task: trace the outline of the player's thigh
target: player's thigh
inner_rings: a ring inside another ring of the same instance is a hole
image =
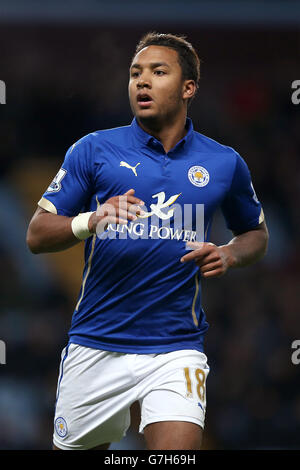
[[[144,430],[144,435],[148,451],[149,450],[200,450],[201,448],[203,429],[198,425],[192,422],[176,421],[166,421],[164,422],[158,422],[147,425]]]
[[[209,371],[206,354],[193,350],[184,350],[158,355],[154,360],[160,362],[160,367],[147,378],[147,385],[146,392],[140,400],[141,410],[141,421],[139,431],[144,434],[148,445],[152,448],[164,446],[168,449],[173,448],[199,449],[201,445],[202,432],[204,428],[206,408],[206,381]]]
[[[105,445],[109,442],[119,441],[124,435],[130,424],[130,415],[129,411],[132,400],[132,380],[127,372],[127,361],[125,355],[111,353],[107,351],[96,350],[71,343],[63,352],[57,391],[57,397],[55,409],[53,443],[57,448],[64,450],[86,450]]]

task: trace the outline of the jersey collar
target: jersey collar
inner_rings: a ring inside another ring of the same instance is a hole
[[[135,116],[131,124],[132,134],[136,143],[140,146],[146,146],[155,149],[159,148],[158,146],[162,147],[161,143],[151,135],[144,131],[140,126]],[[186,125],[187,133],[175,146],[171,151],[174,151],[175,149],[183,147],[187,143],[191,141],[193,134],[193,124],[191,119],[187,117],[186,121]]]

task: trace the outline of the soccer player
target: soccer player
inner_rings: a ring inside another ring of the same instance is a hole
[[[261,205],[254,191],[247,165],[238,152],[195,131],[191,119],[187,117],[187,109],[197,90],[199,79],[199,58],[193,47],[184,37],[168,34],[148,33],[138,44],[130,66],[129,99],[134,118],[131,124],[123,127],[92,132],[71,146],[59,171],[40,201],[28,228],[27,243],[32,253],[59,252],[85,239],[85,262],[82,284],[71,322],[68,343],[62,353],[57,389],[54,425],[54,449],[108,449],[111,442],[121,440],[130,424],[130,405],[138,399],[141,407],[140,432],[144,433],[147,449],[200,449],[206,411],[206,380],[209,369],[202,342],[208,326],[201,304],[200,279],[222,276],[230,268],[246,266],[260,259],[266,253],[268,234]],[[209,241],[211,224],[214,212],[220,206],[228,227],[234,233],[231,242],[219,247]]]

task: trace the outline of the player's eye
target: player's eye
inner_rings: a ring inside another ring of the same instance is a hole
[[[154,72],[155,74],[160,76],[165,74],[166,73],[162,70],[155,70]]]
[[[134,78],[138,77],[139,76],[139,72],[135,71],[137,72],[131,72],[131,77]]]

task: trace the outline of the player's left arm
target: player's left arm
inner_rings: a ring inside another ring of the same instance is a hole
[[[231,241],[227,245],[217,246],[212,243],[202,242],[190,242],[186,245],[193,250],[181,258],[180,262],[187,262],[194,261],[199,267],[201,273],[204,278],[219,277],[225,274],[228,269],[247,266],[256,262],[264,256],[267,250],[269,235],[265,220],[255,228],[239,234],[235,233]]]
[[[188,245],[193,251],[182,257],[180,261],[185,262],[194,260],[199,267],[202,275],[206,278],[223,276],[229,268],[236,268],[250,265],[261,259],[265,254],[267,249],[269,236],[261,204],[257,197],[253,186],[249,169],[246,163],[240,155],[230,148],[228,156],[234,157],[227,161],[234,164],[232,177],[230,186],[221,204],[221,209],[225,219],[228,229],[230,229],[234,236],[228,244],[220,246],[205,242],[201,243],[189,243]]]

